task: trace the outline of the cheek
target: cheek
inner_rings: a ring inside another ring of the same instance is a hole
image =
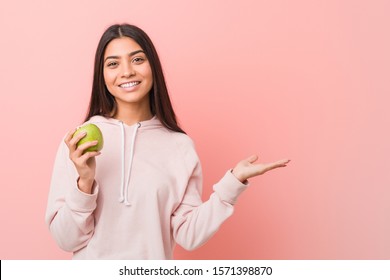
[[[112,86],[115,80],[115,76],[114,73],[106,71],[103,71],[103,75],[104,81],[107,87],[108,87]]]
[[[152,70],[150,65],[148,61],[147,62],[141,65],[140,69],[139,69],[143,76],[149,78],[147,79],[152,79],[153,75],[152,74]]]
[[[145,77],[149,80],[152,85],[153,85],[153,76],[152,71],[150,67],[147,67],[146,69],[145,67],[144,76]]]
[[[153,76],[151,72],[148,77],[149,80],[151,85],[153,85]]]
[[[104,83],[107,85],[108,83],[108,81],[107,83],[108,79],[106,71],[103,72]]]

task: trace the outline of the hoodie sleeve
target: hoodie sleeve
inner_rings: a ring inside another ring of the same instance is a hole
[[[57,152],[52,175],[45,220],[52,235],[60,248],[66,251],[74,252],[85,246],[89,241],[94,231],[94,218],[93,213],[96,207],[96,203],[98,192],[98,187],[95,182],[94,193],[88,194],[81,192],[78,188],[77,183],[78,175],[76,170],[68,155],[68,149],[63,140]]]
[[[192,151],[193,155],[190,155],[190,162],[193,167],[189,170],[190,174],[187,187],[180,205],[175,211],[172,216],[171,222],[173,230],[173,235],[176,242],[187,250],[194,250],[202,245],[213,236],[225,220],[233,214],[234,207],[232,206],[236,203],[238,196],[249,186],[240,182],[231,172],[231,170],[227,171],[220,181],[213,186],[214,191],[208,200],[203,203],[201,198],[202,192],[202,172],[199,160],[195,152],[196,151]]]

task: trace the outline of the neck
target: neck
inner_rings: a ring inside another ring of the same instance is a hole
[[[117,110],[112,117],[123,122],[127,125],[129,125],[129,126],[142,121],[149,120],[153,117],[153,115],[150,110],[149,106],[142,106],[146,108],[142,108],[138,106],[130,106],[130,104],[127,104],[127,106],[117,106]]]

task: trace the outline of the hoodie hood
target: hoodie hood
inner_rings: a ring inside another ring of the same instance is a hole
[[[113,118],[109,118],[101,116],[93,116],[85,123],[93,123],[99,127],[99,124],[106,124],[113,125],[117,126],[120,131],[121,139],[121,146],[117,148],[121,149],[121,178],[120,193],[118,201],[125,204],[127,206],[131,205],[128,199],[132,165],[133,161],[134,152],[136,145],[137,133],[141,130],[146,130],[163,128],[163,126],[158,118],[155,116],[149,120],[138,122],[132,125],[128,125],[121,121]],[[125,170],[125,151],[126,145],[131,145],[130,154],[128,158],[128,170]],[[133,131],[132,135],[130,139],[126,139],[125,129],[132,129]],[[107,136],[103,134],[103,138]]]

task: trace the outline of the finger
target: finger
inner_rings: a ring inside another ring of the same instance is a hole
[[[71,144],[69,145],[76,146],[79,141],[87,135],[87,132],[83,131],[79,133],[78,134],[73,136],[69,143]]]
[[[282,159],[284,160],[280,160],[272,163],[264,164],[265,166],[266,171],[267,171],[277,168],[281,167],[285,167],[290,160],[288,159]]]
[[[291,161],[288,159],[284,159],[274,162],[275,165],[285,166]]]
[[[72,129],[71,131],[69,131],[64,140],[64,141],[69,148],[69,143],[72,138],[74,133],[75,133],[77,129],[76,128]]]
[[[80,156],[86,152],[85,150],[89,148],[97,145],[98,143],[98,141],[96,140],[92,141],[90,141],[82,144],[77,147],[76,151],[78,152],[79,156]]]
[[[88,160],[89,159],[100,155],[101,153],[102,152],[93,151],[91,152],[85,152],[80,158],[81,161],[87,162]]]
[[[258,158],[258,156],[256,155],[252,155],[246,159],[244,160],[249,162],[251,163],[254,163]]]

